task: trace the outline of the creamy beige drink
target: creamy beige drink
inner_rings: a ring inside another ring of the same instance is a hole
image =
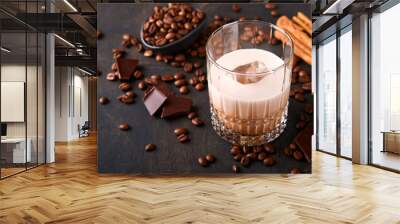
[[[238,49],[223,55],[208,67],[209,77],[209,91],[212,114],[217,117],[213,119],[213,126],[217,125],[222,126],[223,131],[235,133],[245,136],[262,136],[269,133],[275,132],[279,135],[283,130],[282,123],[286,123],[286,117],[290,85],[290,78],[286,77],[290,73],[284,65],[284,61],[275,54],[263,49]]]

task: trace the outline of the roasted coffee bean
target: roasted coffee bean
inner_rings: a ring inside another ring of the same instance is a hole
[[[120,95],[117,99],[121,102],[126,104],[130,104],[134,102],[134,98],[133,100],[134,97],[129,97],[128,95],[124,94]]]
[[[310,117],[306,114],[305,113],[301,113],[300,116],[300,120],[306,122],[306,123],[310,121]]]
[[[139,42],[137,38],[132,36],[131,35],[130,43],[131,41],[131,45],[136,46]]]
[[[140,81],[138,84],[138,88],[142,90],[145,90],[147,87],[146,83],[144,81]]]
[[[267,156],[268,155],[264,152],[260,152],[257,157],[258,160],[263,161]]]
[[[205,157],[208,162],[211,163],[215,162],[216,158],[215,160],[215,156],[209,153],[210,154],[205,155],[207,156]]]
[[[174,134],[177,136],[184,134],[187,134],[188,132],[189,131],[185,128],[177,128],[174,130]]]
[[[241,7],[237,4],[232,4],[232,11],[236,13],[239,13],[241,11]]]
[[[296,124],[296,128],[299,129],[303,129],[306,125],[307,123],[304,121],[300,121]]]
[[[171,74],[166,74],[162,76],[161,75],[161,80],[165,82],[170,82],[174,81],[174,76]]]
[[[257,160],[257,154],[252,152],[245,155],[250,158],[252,160]]]
[[[240,161],[242,159],[243,155],[244,154],[240,153],[236,155],[234,155],[233,159],[236,161]]]
[[[176,33],[171,32],[169,33],[167,33],[165,37],[166,40],[175,40],[176,35],[174,34]],[[161,45],[163,45],[162,43]]]
[[[182,135],[177,136],[178,141],[182,143],[189,141],[189,139],[188,135],[184,134],[180,134]]]
[[[309,75],[306,71],[302,69],[303,70],[300,70],[298,74],[299,78],[298,77],[299,82],[304,83],[311,82],[311,79]]]
[[[173,60],[170,64],[171,66],[176,67],[180,67],[181,65],[181,63],[174,61]]]
[[[301,66],[295,66],[292,72],[295,73],[297,73],[302,69]]]
[[[274,11],[273,9],[270,13],[272,17],[277,17],[279,15],[278,11],[274,9]]]
[[[268,143],[264,145],[264,148],[265,152],[270,153],[270,154],[275,153],[275,151],[274,146],[270,143]]]
[[[189,89],[187,86],[182,86],[179,88],[179,92],[182,94],[188,94],[190,90]]]
[[[274,165],[275,161],[274,160],[272,157],[268,157],[263,160],[263,164],[266,166],[270,166]]]
[[[305,100],[305,98],[303,94],[299,93],[295,94],[294,98],[298,101],[300,102],[304,102]]]
[[[155,60],[158,62],[159,62],[163,61],[163,57],[162,54],[158,54],[155,56]]]
[[[187,59],[186,58],[184,54],[177,54],[174,58],[175,61],[178,62],[183,62]]]
[[[208,83],[207,82],[207,77],[204,75],[198,77],[199,81],[200,82],[204,84]]]
[[[101,31],[97,31],[96,34],[97,39],[101,39],[103,37],[103,33]]]
[[[123,53],[123,51],[118,48],[114,48],[113,51],[113,57],[116,59],[121,57]]]
[[[122,45],[125,47],[130,47],[132,45],[131,40],[131,35],[126,33],[124,35],[123,33],[122,40]]]
[[[139,44],[135,45],[135,47],[138,52],[142,52],[144,49],[142,44],[141,43],[137,43]]]
[[[197,113],[195,112],[190,112],[187,117],[189,117],[187,118],[191,120],[194,119],[196,116],[197,118]]]
[[[284,150],[284,154],[287,156],[292,156],[293,154],[293,150],[287,147],[285,147]]]
[[[119,125],[119,129],[125,131],[129,130],[130,128],[130,127],[127,123],[123,123]]]
[[[312,114],[313,112],[313,105],[311,104],[306,104],[304,108],[304,111],[307,113]]]
[[[109,103],[109,99],[106,97],[100,97],[99,99],[99,103],[104,105]]]
[[[178,80],[177,79],[174,83],[175,86],[180,87],[188,85],[187,84],[186,80],[182,79]]]
[[[198,83],[195,85],[195,89],[198,91],[203,91],[205,89],[205,85],[202,83]]]
[[[199,81],[197,77],[194,76],[189,79],[189,84],[193,86],[194,86],[199,83]]]
[[[156,83],[161,80],[161,76],[157,75],[151,75],[150,77],[152,81],[152,82]]]
[[[204,157],[199,157],[197,161],[198,161],[198,164],[204,167],[206,167],[208,164],[207,159]]]
[[[125,93],[126,96],[130,98],[135,98],[136,96],[136,95],[133,91],[129,91]]]
[[[240,146],[236,145],[233,145],[230,150],[230,153],[233,155],[237,155],[241,153],[241,149]]]
[[[240,168],[236,165],[232,165],[232,171],[235,173],[239,173],[240,172]]]
[[[193,71],[193,64],[190,62],[185,62],[184,65],[183,70],[184,68],[184,71],[189,73]]]
[[[198,126],[202,126],[203,125],[203,121],[201,121],[199,117],[196,117],[191,120],[191,121],[193,125]]]
[[[136,70],[134,73],[134,77],[137,79],[142,79],[143,78],[143,74],[140,70]]]
[[[196,69],[195,72],[196,77],[197,76],[201,76],[205,75],[205,72],[201,69]]]
[[[293,153],[293,157],[297,160],[302,160],[303,158],[303,153],[299,150],[295,150]]]
[[[264,147],[259,145],[260,146],[254,146],[252,151],[255,153],[258,153],[256,154],[260,153],[264,151]]]
[[[176,80],[184,79],[185,77],[186,76],[182,73],[178,72],[172,77]]]
[[[201,65],[201,61],[197,61],[193,62],[194,69],[195,68],[197,69],[200,68],[202,64]]]
[[[291,143],[290,145],[289,143],[289,148],[292,150],[296,150],[297,149],[297,145],[295,143]]]
[[[312,89],[312,87],[311,82],[307,82],[302,85],[302,89],[306,91],[311,91]]]
[[[265,6],[266,9],[275,9],[275,5],[272,3],[266,3]]]
[[[190,54],[189,52],[190,56],[194,57],[198,56],[198,52],[195,50],[190,50]]]
[[[249,157],[245,156],[242,156],[241,160],[240,161],[241,165],[245,167],[248,167],[249,166],[251,161]]]
[[[250,153],[252,151],[252,147],[248,146],[243,146],[242,149],[243,153],[246,154]]]
[[[124,83],[126,82],[122,83],[119,85],[119,88],[123,91],[128,91],[133,87],[128,83]]]
[[[106,77],[106,79],[110,81],[114,81],[117,80],[117,77],[115,73],[111,72],[112,73],[108,73]]]
[[[146,144],[145,147],[145,151],[148,152],[154,151],[156,149],[156,145],[154,144]]]
[[[290,89],[289,95],[290,97],[294,97],[296,93],[294,89]]]
[[[302,171],[298,168],[295,168],[291,169],[290,173],[293,174],[300,174],[301,172]]]
[[[111,70],[115,72],[118,71],[118,67],[117,63],[113,63],[111,67]]]
[[[145,50],[143,54],[145,57],[152,57],[153,55],[153,51],[151,50]]]

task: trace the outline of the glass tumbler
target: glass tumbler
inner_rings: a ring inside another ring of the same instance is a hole
[[[279,137],[286,127],[291,77],[291,70],[293,62],[293,45],[290,36],[282,29],[267,22],[256,20],[238,21],[227,24],[214,31],[209,38],[206,45],[207,61],[207,71],[212,125],[214,130],[224,139],[234,144],[246,145],[250,146],[263,144],[270,142]],[[282,40],[276,44],[276,39]]]

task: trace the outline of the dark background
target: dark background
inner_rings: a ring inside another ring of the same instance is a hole
[[[98,47],[97,54],[98,68],[102,73],[98,81],[98,96],[107,96],[112,101],[107,105],[98,104],[98,171],[102,173],[123,173],[161,175],[172,174],[176,175],[207,174],[232,174],[231,168],[233,164],[238,164],[229,152],[230,144],[221,139],[213,130],[210,121],[208,94],[208,89],[198,92],[190,85],[190,94],[201,118],[206,124],[201,127],[196,127],[185,117],[169,121],[150,116],[144,106],[142,99],[143,93],[137,87],[137,81],[133,83],[134,91],[138,96],[135,103],[130,105],[121,104],[116,98],[122,93],[118,88],[119,82],[110,82],[104,78],[109,71],[113,62],[112,49],[120,47],[122,33],[129,33],[139,38],[141,24],[151,15],[154,4],[98,4],[98,29],[103,32],[104,37],[98,41]],[[292,142],[298,131],[295,126],[303,109],[305,103],[300,103],[290,98],[288,122],[285,132],[273,143],[277,151],[273,156],[276,161],[275,165],[271,167],[266,167],[259,161],[253,162],[249,168],[241,168],[242,173],[288,173],[291,169],[296,167],[307,173],[311,173],[311,164],[304,161],[297,161],[283,154],[283,148]],[[211,20],[214,15],[227,16],[234,18],[244,16],[249,19],[259,16],[265,21],[276,22],[262,4],[254,3],[247,3],[239,4],[242,9],[240,13],[234,13],[231,9],[231,3],[196,3],[193,7],[202,9],[206,14],[206,19]],[[140,66],[145,75],[173,73],[183,70],[163,63],[157,62],[152,58],[147,58],[137,52],[134,48],[126,49],[126,57],[139,59]],[[311,13],[310,5],[304,4],[276,4],[279,12],[290,17],[301,11],[310,17]],[[176,127],[185,127],[189,129],[190,142],[182,144],[177,141],[173,131]],[[217,161],[205,169],[197,164],[197,157],[211,153],[216,156]],[[149,143],[157,144],[157,149],[153,152],[144,152],[144,146]],[[118,130],[118,124],[126,122],[133,128],[126,132]],[[312,103],[312,95],[306,93],[306,103]],[[177,87],[171,87],[177,94]],[[311,66],[303,66],[309,70]]]

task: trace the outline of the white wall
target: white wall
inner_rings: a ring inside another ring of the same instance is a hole
[[[88,78],[81,72],[75,68],[69,67],[56,67],[55,74],[56,83],[55,94],[55,141],[67,141],[79,138],[78,125],[83,125],[85,121],[88,121]]]

